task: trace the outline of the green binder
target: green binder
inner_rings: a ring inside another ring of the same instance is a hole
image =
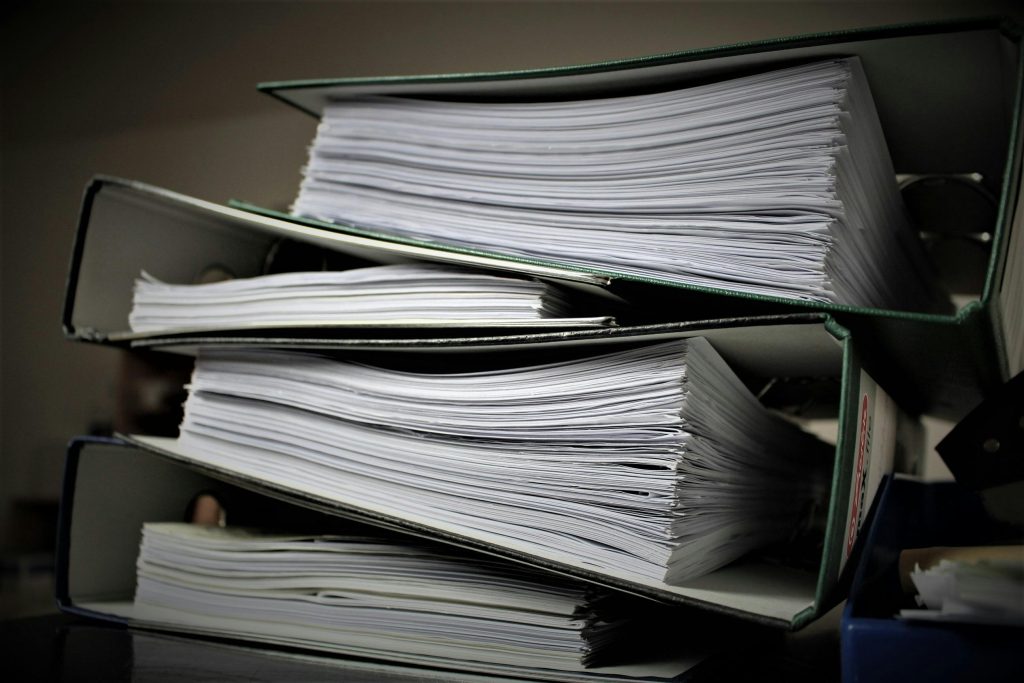
[[[508,363],[506,359],[595,354],[629,345],[646,344],[698,336],[706,338],[736,371],[761,383],[778,378],[792,387],[792,397],[801,404],[816,404],[813,415],[834,422],[836,443],[829,488],[810,528],[818,529],[820,541],[806,547],[799,560],[754,556],[679,585],[670,585],[623,571],[596,568],[565,552],[557,552],[444,521],[404,507],[401,501],[374,505],[352,502],[319,479],[315,486],[243,467],[214,466],[173,438],[133,435],[124,437],[134,445],[192,467],[231,479],[274,496],[380,526],[423,535],[672,604],[691,605],[776,627],[798,629],[815,619],[842,598],[841,578],[856,552],[856,543],[883,475],[912,467],[921,443],[917,422],[907,419],[886,391],[862,365],[856,336],[823,314],[767,316],[753,320],[711,321],[591,330],[468,338],[375,339],[223,338],[143,340],[141,346],[161,345],[186,351],[189,345],[220,345],[263,348],[317,348],[357,360],[370,353],[403,354],[421,366],[460,367],[469,362]],[[822,389],[814,400],[814,385]]]
[[[128,318],[132,306],[133,284],[143,271],[170,283],[191,283],[211,272],[239,278],[262,276],[288,246],[300,244],[309,251],[332,256],[335,263],[351,267],[430,260],[467,268],[488,269],[502,268],[503,260],[448,253],[322,230],[246,212],[136,181],[101,175],[93,178],[85,189],[69,267],[62,320],[64,335],[73,340],[125,346],[174,334],[170,332],[132,332]],[[415,333],[442,336],[465,335],[484,331],[513,333],[595,327],[591,319],[540,319],[517,322],[495,321],[479,324],[455,320],[384,325],[379,322],[344,321],[284,325],[293,334],[315,334],[339,336],[401,335],[411,328]],[[553,268],[520,268],[522,274],[559,282],[564,287],[582,291],[589,299],[605,293],[606,278]],[[214,328],[184,329],[176,336],[188,338],[189,334],[264,333],[271,327],[282,333],[282,326],[241,326],[225,323]]]
[[[992,218],[969,243],[986,250],[983,281],[958,298],[955,314],[913,313],[807,302],[662,281],[656,279],[400,238],[352,226],[301,219],[236,201],[236,206],[257,213],[343,233],[445,252],[475,255],[506,261],[508,268],[554,266],[607,278],[611,290],[629,300],[649,302],[643,323],[825,310],[851,329],[864,347],[865,361],[877,376],[890,379],[899,401],[913,410],[957,420],[992,388],[1024,368],[1024,248],[1020,230],[1021,151],[1022,43],[1018,27],[991,19],[843,31],[747,43],[571,67],[507,72],[261,83],[258,89],[315,117],[331,99],[370,94],[395,94],[442,98],[499,99],[578,98],[656,90],[829,57],[858,55],[866,71],[897,173],[924,180],[915,191],[937,181],[955,185],[967,177],[981,195],[992,198]],[[930,198],[947,200],[950,194],[940,187]]]

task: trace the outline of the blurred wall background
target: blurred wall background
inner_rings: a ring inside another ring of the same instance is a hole
[[[71,435],[108,430],[113,423],[120,352],[63,341],[59,323],[67,266],[82,189],[94,173],[130,177],[210,200],[247,199],[264,206],[286,208],[294,194],[315,120],[255,92],[256,82],[307,78],[522,69],[613,59],[797,34],[923,20],[1003,14],[1024,20],[1021,3],[979,0],[967,2],[775,1],[739,2],[502,2],[382,2],[160,1],[50,3],[9,1],[2,10],[0,130],[0,331],[0,556],[49,551],[66,441]]]

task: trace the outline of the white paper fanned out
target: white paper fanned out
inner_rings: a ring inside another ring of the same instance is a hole
[[[325,108],[293,210],[294,214],[427,241],[479,248],[637,276],[750,293],[872,307],[932,311],[949,307],[945,297],[936,293],[919,243],[906,220],[884,138],[859,59],[847,57],[671,91],[572,101],[530,102],[458,102],[394,96],[339,98]]]
[[[901,609],[900,616],[907,619],[948,622],[1024,626],[1024,547],[1017,547],[1012,555],[978,560],[942,559],[934,566],[924,569],[916,565],[910,576],[918,593],[917,600],[922,609]]]
[[[403,372],[294,352],[204,350],[197,360],[178,443],[191,459],[352,505],[580,566],[672,585],[711,571],[760,546],[788,537],[813,499],[822,495],[831,462],[831,448],[763,409],[706,340],[694,338],[549,364],[481,372],[449,374]]]
[[[181,523],[146,523],[137,564],[137,584],[133,616],[145,623],[331,650],[367,657],[468,665],[483,663],[532,670],[583,671],[628,621],[604,621],[594,608],[601,595],[577,583],[534,575],[517,566],[483,558],[466,558],[427,545],[366,536],[282,535],[243,529],[207,527]]]
[[[610,318],[565,318],[569,307],[556,288],[536,280],[499,276],[431,264],[396,264],[337,271],[283,273],[202,284],[166,284],[145,273],[136,280],[129,322],[133,332],[147,332],[256,326],[290,326],[344,324],[511,324],[557,318],[571,324],[595,326],[609,324]]]

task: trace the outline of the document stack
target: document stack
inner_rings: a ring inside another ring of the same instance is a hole
[[[765,545],[786,539],[825,495],[833,450],[778,417],[768,414],[703,338],[695,338],[558,363],[467,373],[419,373],[367,366],[310,355],[269,351],[203,351],[197,360],[177,447],[198,462],[398,516],[503,543],[529,547],[542,556],[669,584],[705,574]]]
[[[587,319],[568,319],[569,305],[556,287],[536,280],[498,276],[430,264],[399,264],[357,268],[341,271],[293,272],[190,285],[164,283],[145,273],[136,281],[129,322],[133,332],[149,333],[224,328],[292,328],[319,325],[427,325],[506,326],[555,319],[566,325],[608,325],[614,322],[610,317]]]
[[[274,639],[282,642],[335,648],[348,654],[384,659],[397,654],[450,665],[452,660],[541,669],[575,671],[593,663],[629,620],[603,621],[594,609],[600,595],[579,584],[554,581],[538,582],[535,575],[504,563],[446,553],[422,544],[397,543],[381,537],[291,536],[181,523],[156,523],[143,527],[135,602],[136,616],[149,622]]]
[[[907,222],[874,106],[859,60],[849,57],[658,93],[569,101],[512,103],[444,101],[395,96],[351,97],[326,105],[294,209],[296,214],[414,238],[503,252],[693,285],[764,295],[900,310],[941,311],[949,305],[934,287],[921,246]]]
[[[75,340],[193,355],[177,437],[131,434],[70,452],[60,546],[63,608],[140,627],[432,670],[551,680],[666,680],[688,671],[714,649],[680,642],[617,667],[646,604],[658,604],[697,632],[710,618],[787,629],[802,628],[842,600],[875,496],[895,468],[914,472],[918,426],[901,408],[950,417],[1021,366],[1022,224],[1018,97],[1020,34],[974,24],[828,35],[566,69],[531,72],[264,84],[261,88],[321,120],[290,215],[240,203],[222,206],[131,181],[99,178],[87,189],[69,277],[64,327]],[[900,195],[896,172],[940,176],[974,170],[1001,193],[984,291],[954,314]],[[279,504],[384,531],[345,533],[238,523],[229,504],[226,528],[182,524],[181,510],[202,491],[223,489],[264,523]],[[918,108],[923,86],[906,77],[935,70],[972,75],[950,82],[942,107]],[[135,495],[113,515],[103,494],[113,480]],[[119,548],[98,560],[85,551],[102,543]]]

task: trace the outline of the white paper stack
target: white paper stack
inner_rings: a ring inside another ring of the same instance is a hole
[[[177,446],[189,457],[228,470],[373,511],[565,563],[665,585],[710,572],[763,545],[788,537],[814,499],[823,495],[833,450],[762,407],[704,338],[695,338],[544,365],[455,374],[414,373],[354,364],[320,356],[278,351],[203,351],[197,361]]]
[[[946,298],[936,293],[918,241],[907,223],[881,128],[859,59],[837,59],[673,91],[572,101],[528,102],[456,102],[393,96],[340,98],[325,108],[293,212],[298,215],[419,239],[497,251],[672,282],[790,298],[874,307],[931,311],[948,306]]]
[[[556,288],[536,280],[492,275],[443,266],[424,264],[397,264],[336,271],[282,273],[203,284],[166,284],[145,273],[136,280],[129,322],[133,332],[146,332],[220,328],[320,326],[329,325],[438,325],[512,325],[556,318],[568,325],[598,326],[611,324],[611,318],[567,318],[569,306]]]
[[[336,651],[370,658],[406,660],[446,665],[483,663],[532,670],[579,671],[592,664],[627,621],[604,621],[594,608],[601,595],[579,584],[560,580],[543,580],[515,566],[481,558],[466,558],[429,546],[365,536],[283,535],[233,528],[204,527],[185,523],[148,523],[144,526],[138,562],[134,617],[150,624]],[[659,667],[641,666],[633,673],[654,674]]]

